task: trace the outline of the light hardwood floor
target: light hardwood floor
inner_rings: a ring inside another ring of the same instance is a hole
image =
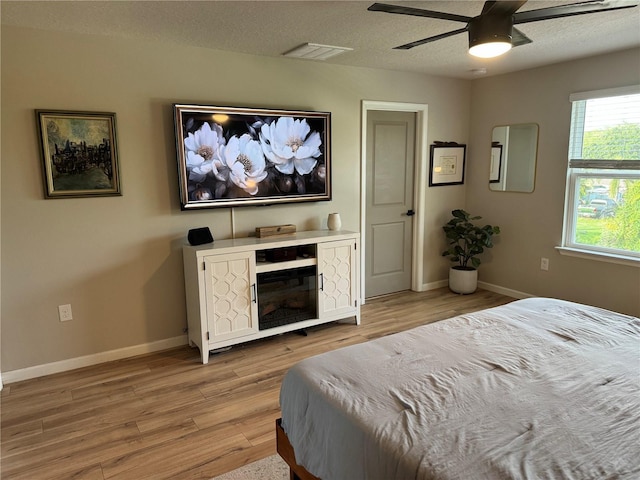
[[[279,389],[282,377],[290,366],[306,357],[465,313],[510,302],[513,298],[481,290],[471,295],[455,295],[445,288],[422,293],[408,292],[370,300],[362,307],[362,325],[337,323],[311,328],[307,337],[291,333],[234,347],[229,351],[211,356],[209,365],[199,364],[199,352],[188,346],[6,385],[1,396],[1,439],[0,476],[3,480],[78,479],[173,479],[207,479],[275,453],[275,419],[279,417]]]

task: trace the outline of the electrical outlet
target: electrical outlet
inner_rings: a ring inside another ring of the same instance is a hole
[[[540,269],[544,271],[548,271],[549,269],[549,259],[544,257],[541,258]]]
[[[72,311],[70,303],[65,305],[58,305],[59,320],[62,322],[68,321],[72,320]]]

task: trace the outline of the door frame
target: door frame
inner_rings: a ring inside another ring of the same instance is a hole
[[[424,248],[424,218],[423,207],[426,197],[428,148],[427,133],[428,105],[426,104],[362,100],[361,141],[361,184],[360,217],[361,247],[360,252],[361,304],[365,304],[365,270],[366,200],[367,188],[365,171],[367,171],[367,130],[368,114],[370,110],[385,111],[412,112],[416,114],[415,157],[414,180],[414,205],[413,209],[416,213],[413,218],[413,232],[411,262],[412,268],[411,291],[423,291],[422,287]]]

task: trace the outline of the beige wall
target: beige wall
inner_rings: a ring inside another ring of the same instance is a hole
[[[245,236],[257,226],[293,222],[299,230],[323,228],[327,212],[340,210],[345,229],[358,230],[360,189],[360,112],[362,100],[422,103],[429,105],[428,141],[451,140],[469,143],[465,186],[428,188],[424,207],[425,252],[423,285],[445,279],[448,265],[439,255],[443,242],[441,228],[451,209],[464,207],[503,229],[496,247],[485,256],[479,280],[516,291],[580,301],[640,316],[640,269],[559,255],[555,249],[561,238],[570,109],[568,95],[573,92],[640,83],[640,51],[635,50],[470,82],[404,73],[251,56],[173,45],[2,27],[2,91],[1,277],[1,371],[6,372],[179,337],[186,325],[180,248],[188,229],[208,225],[217,239],[231,237],[229,209],[180,212],[171,104],[175,102],[332,111],[334,201],[311,204],[235,209],[236,236]],[[41,167],[34,109],[113,111],[117,114],[123,197],[43,200]],[[533,194],[490,192],[487,181],[491,130],[494,125],[532,122],[540,125],[540,135],[536,186]],[[57,305],[72,303],[74,320],[62,324],[57,317]],[[539,270],[541,256],[551,259],[549,272]]]
[[[175,102],[332,111],[334,201],[314,204],[235,209],[236,236],[245,236],[257,226],[294,222],[300,230],[322,228],[329,211],[341,211],[344,229],[358,230],[360,189],[360,113],[362,100],[422,103],[429,105],[428,140],[469,141],[470,82],[388,71],[235,54],[176,45],[2,27],[2,204],[2,372],[6,372],[182,336],[186,324],[181,249],[187,229],[209,225],[216,239],[230,238],[230,211],[226,209],[180,212],[171,103]],[[33,109],[116,111],[123,197],[43,200],[41,165]],[[444,242],[440,228],[451,209],[465,206],[465,186],[428,189],[425,212],[426,240],[423,284],[446,278],[447,263],[438,255]],[[71,303],[74,319],[64,323],[58,322],[57,305]]]
[[[482,281],[535,295],[555,297],[581,302],[640,316],[640,268],[560,255],[555,248],[561,243],[570,115],[571,111],[569,97],[570,93],[623,86],[640,83],[640,49],[634,49],[597,57],[474,81],[472,87],[471,131],[467,189],[467,204],[472,213],[482,215],[487,222],[498,225],[503,229],[497,244],[487,257],[492,260],[481,267],[479,274]],[[491,131],[495,125],[530,123],[539,123],[539,148],[535,189],[533,193],[491,192],[488,187]],[[550,267],[548,272],[540,270],[540,257],[550,258]]]

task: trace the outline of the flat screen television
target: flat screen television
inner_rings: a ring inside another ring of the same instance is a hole
[[[185,210],[204,208],[228,207],[331,200],[331,114],[327,112],[301,111],[174,104],[174,114],[181,208]]]

